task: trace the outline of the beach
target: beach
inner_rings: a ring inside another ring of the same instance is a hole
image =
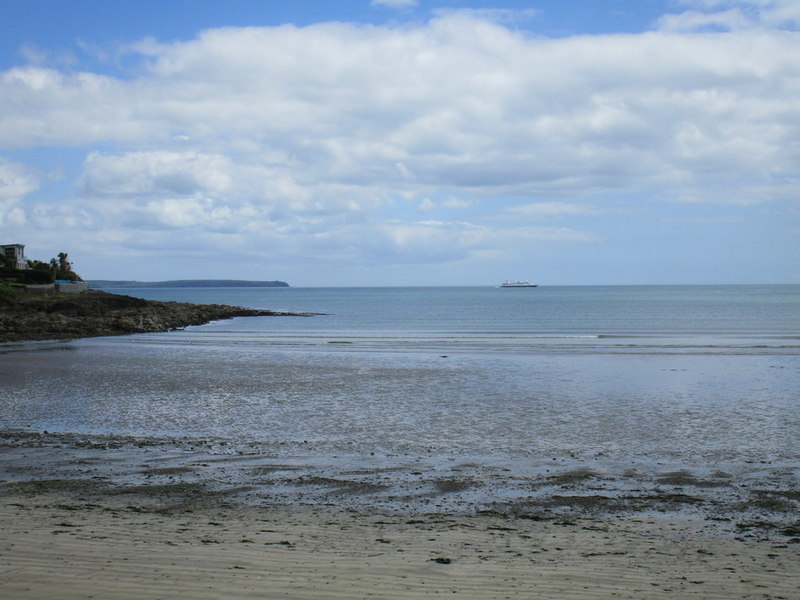
[[[153,298],[318,313],[313,319],[234,318],[171,332],[3,344],[0,365],[0,598],[425,598],[796,598],[800,582],[800,457],[798,453],[798,287],[540,289],[523,297],[492,289],[198,290],[179,298],[157,289]]]
[[[796,598],[800,569],[797,546],[718,538],[701,533],[686,533],[683,521],[627,519],[582,519],[571,522],[548,522],[476,516],[406,518],[319,508],[206,509],[165,512],[91,503],[68,497],[32,498],[12,496],[2,499],[3,536],[0,593],[5,598],[413,598],[441,597],[482,598]]]
[[[316,507],[276,508],[201,508],[167,511],[84,501],[69,494],[40,497],[4,495],[2,509],[4,574],[0,588],[4,598],[223,598],[425,598],[447,593],[466,598],[659,598],[665,595],[682,598],[793,598],[800,583],[800,559],[795,545],[726,538],[686,530],[691,525],[681,520],[618,518],[549,522],[487,516],[429,516],[408,518]]]
[[[794,598],[800,583],[800,528],[782,521],[795,515],[785,506],[771,508],[778,521],[769,522],[759,503],[726,507],[723,519],[688,502],[692,487],[684,482],[683,502],[662,484],[660,498],[649,492],[635,510],[598,501],[587,479],[562,477],[549,499],[580,494],[587,502],[559,506],[553,503],[474,505],[453,501],[468,485],[452,477],[434,495],[416,494],[401,510],[375,500],[385,484],[385,471],[312,479],[296,465],[279,464],[275,456],[230,454],[155,440],[21,434],[4,436],[0,518],[2,528],[0,594],[4,598],[426,598],[431,597],[494,598]],[[300,496],[253,490],[279,471],[285,474],[271,485],[311,490]],[[724,494],[706,487],[719,502]]]

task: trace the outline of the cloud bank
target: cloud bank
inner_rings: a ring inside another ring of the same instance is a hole
[[[795,2],[688,2],[686,12],[663,17],[652,31],[636,34],[544,39],[474,13],[445,13],[421,25],[375,26],[340,23],[294,26],[210,29],[190,40],[171,43],[143,40],[123,50],[125,69],[85,70],[28,64],[0,73],[0,170],[0,223],[7,238],[11,224],[36,245],[67,222],[110,255],[135,259],[170,254],[196,257],[196,271],[222,264],[220,252],[248,273],[267,256],[288,265],[315,264],[320,270],[344,264],[365,269],[380,265],[487,264],[534,251],[546,244],[589,245],[609,237],[599,219],[661,203],[689,203],[720,206],[769,205],[796,195],[800,147],[800,37],[790,29],[800,18]],[[46,181],[40,169],[17,158],[41,148],[69,149],[84,156],[63,197],[36,195]],[[409,2],[386,1],[374,4],[401,6]]]

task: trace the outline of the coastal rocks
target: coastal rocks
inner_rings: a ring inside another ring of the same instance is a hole
[[[155,301],[92,290],[80,294],[49,297],[0,297],[0,342],[60,339],[166,331],[192,325],[198,325],[217,320],[243,316],[311,316],[306,313],[288,313],[215,304],[205,305],[187,303]]]

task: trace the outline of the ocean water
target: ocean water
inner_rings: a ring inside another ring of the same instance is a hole
[[[220,321],[175,332],[68,341],[0,345],[0,429],[214,440],[234,452],[250,444],[262,444],[272,452],[323,461],[332,456],[383,457],[386,463],[414,456],[509,462],[565,459],[616,468],[647,465],[733,465],[766,462],[797,470],[800,452],[800,285],[778,286],[679,286],[492,288],[249,288],[109,290],[154,299],[220,303],[326,314],[310,317],[258,317]]]

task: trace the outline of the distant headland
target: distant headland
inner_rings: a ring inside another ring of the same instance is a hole
[[[260,281],[238,280],[213,280],[199,279],[197,280],[175,280],[152,282],[137,281],[91,280],[88,281],[89,287],[96,289],[119,288],[201,288],[224,287],[251,287],[255,288],[276,287],[285,288],[290,287],[288,283],[281,281]]]
[[[253,287],[289,287],[287,283],[278,281],[202,280],[185,280],[153,282],[98,280],[86,282],[74,270],[67,254],[62,252],[48,262],[26,259],[23,244],[0,245],[0,343],[26,341],[63,339],[167,331],[192,325],[199,325],[214,320],[246,316],[310,316],[314,313],[294,313],[216,304],[198,304],[149,300],[105,292],[97,288],[146,288]]]
[[[199,325],[215,320],[249,316],[311,316],[315,314],[249,308],[216,304],[197,304],[148,300],[91,289],[80,293],[61,293],[43,294],[31,293],[7,286],[0,286],[0,343],[39,340],[51,340],[167,331],[192,325]]]

